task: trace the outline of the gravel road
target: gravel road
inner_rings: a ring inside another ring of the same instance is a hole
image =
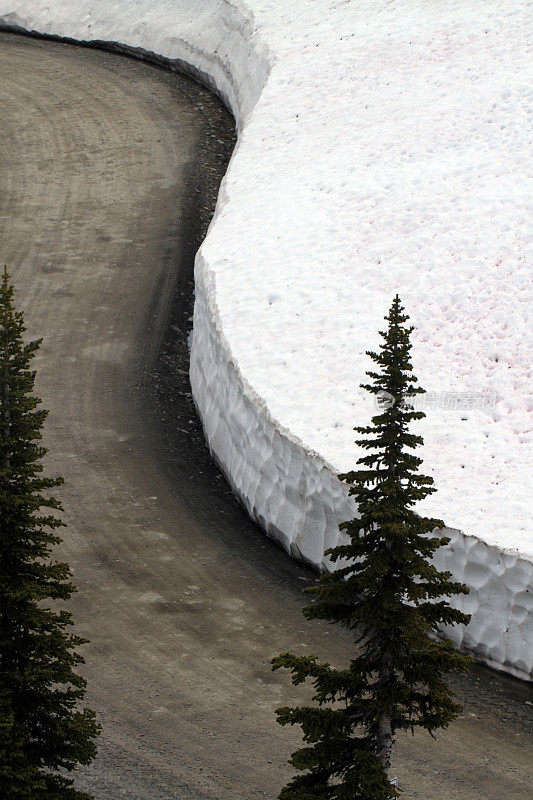
[[[300,589],[315,576],[280,552],[247,518],[207,453],[189,393],[187,342],[192,310],[192,260],[212,213],[218,187],[234,143],[232,120],[215,98],[186,79],[153,66],[107,52],[0,34],[0,263],[9,265],[31,337],[45,337],[38,358],[38,391],[50,413],[46,428],[49,470],[66,477],[61,493],[68,523],[60,553],[71,563],[79,590],[72,604],[78,631],[91,640],[85,649],[89,704],[98,712],[104,730],[97,761],[79,774],[78,785],[102,800],[248,800],[274,797],[292,772],[285,763],[300,734],[275,725],[274,708],[302,698],[282,673],[271,674],[269,658],[288,648],[312,652],[341,664],[350,650],[349,638],[333,628],[303,620]],[[530,688],[477,667],[469,677],[453,680],[465,707],[463,716],[434,742],[426,735],[399,737],[393,765],[408,799],[441,800],[529,800],[533,757]]]

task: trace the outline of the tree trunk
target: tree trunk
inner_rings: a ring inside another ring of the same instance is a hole
[[[392,738],[392,732],[390,718],[384,715],[378,719],[378,750],[377,754],[383,766],[385,772],[388,777],[391,764]]]

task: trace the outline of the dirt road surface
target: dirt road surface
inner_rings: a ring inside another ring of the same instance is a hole
[[[301,736],[275,724],[274,708],[304,698],[289,683],[287,675],[270,671],[270,657],[287,649],[311,652],[343,664],[350,647],[349,639],[331,627],[306,622],[300,615],[300,588],[315,577],[280,551],[248,520],[208,456],[189,393],[186,338],[191,325],[193,254],[204,232],[234,140],[231,118],[208,92],[159,68],[109,53],[0,34],[0,262],[9,265],[31,337],[45,337],[38,359],[38,391],[50,413],[46,428],[49,470],[66,477],[62,492],[68,525],[60,554],[70,562],[79,591],[72,604],[78,631],[92,640],[85,649],[89,704],[98,712],[103,727],[98,760],[79,774],[78,785],[103,800],[250,800],[275,797],[292,772],[285,762]],[[525,800],[531,796],[531,697],[526,686],[478,667],[470,677],[453,680],[465,707],[463,716],[434,742],[426,735],[399,737],[393,766],[408,798],[428,800]]]

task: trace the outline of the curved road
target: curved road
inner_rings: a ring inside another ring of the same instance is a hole
[[[313,575],[273,546],[246,517],[208,457],[188,391],[186,341],[192,305],[192,257],[211,215],[218,185],[234,143],[230,117],[213,97],[192,83],[152,66],[109,53],[0,34],[0,181],[0,262],[9,265],[31,337],[45,337],[37,362],[39,392],[50,412],[46,430],[49,469],[66,477],[62,492],[68,525],[60,552],[71,564],[79,591],[72,604],[78,631],[91,640],[85,651],[89,703],[99,714],[104,729],[97,761],[79,775],[78,785],[102,800],[245,800],[274,797],[291,773],[285,762],[300,733],[275,725],[274,707],[303,698],[283,674],[270,672],[269,658],[287,648],[306,649],[341,663],[350,641],[335,629],[302,620],[300,589]],[[434,742],[426,735],[399,737],[394,766],[410,798],[440,800],[525,800],[530,797],[531,707],[527,687],[480,669],[454,683],[465,704],[464,716]]]

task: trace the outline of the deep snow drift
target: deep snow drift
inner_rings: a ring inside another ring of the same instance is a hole
[[[426,390],[426,419],[417,429],[425,438],[424,470],[434,476],[438,490],[419,510],[445,519],[454,540],[439,559],[473,589],[461,606],[475,614],[468,629],[453,636],[484,659],[525,675],[533,670],[533,540],[528,530],[531,464],[528,436],[531,401],[526,394],[531,359],[525,311],[529,291],[525,234],[526,150],[525,2],[466,0],[436,4],[418,0],[314,0],[224,2],[220,0],[78,0],[0,0],[0,13],[8,24],[79,39],[117,41],[191,64],[201,79],[215,86],[235,112],[240,132],[239,144],[222,188],[216,219],[196,261],[197,292],[191,370],[193,390],[211,448],[251,513],[295,554],[320,565],[324,548],[337,540],[337,522],[351,513],[346,494],[334,473],[353,467],[358,456],[352,427],[370,419],[372,404],[358,387],[370,365],[364,351],[378,346],[377,330],[397,290],[413,320],[414,369]]]

